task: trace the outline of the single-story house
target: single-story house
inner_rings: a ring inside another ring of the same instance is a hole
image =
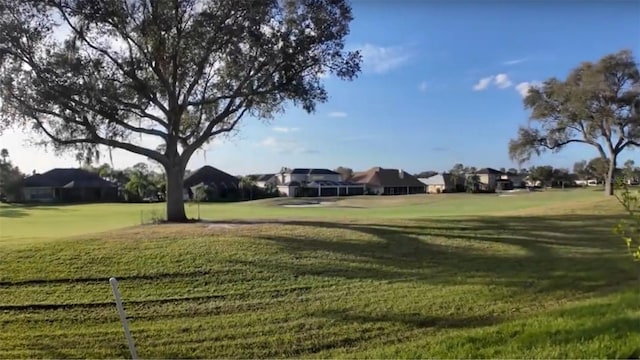
[[[327,169],[299,168],[286,169],[277,176],[278,183],[277,187],[280,192],[286,196],[291,197],[301,196],[310,197],[314,197],[362,195],[365,193],[365,186],[351,181],[342,181],[340,173]]]
[[[427,178],[418,178],[419,181],[423,183],[426,187],[426,193],[439,193],[454,192],[458,190],[459,188],[464,186],[465,182],[464,177],[456,176],[452,174],[446,173],[440,173]]]
[[[200,168],[185,177],[183,187],[183,196],[185,200],[190,199],[195,199],[195,195],[198,188],[203,187],[206,189],[209,198],[213,197],[224,198],[231,194],[235,194],[238,192],[240,180],[236,177],[216,168],[207,165]]]
[[[83,169],[67,168],[56,168],[41,174],[35,174],[26,178],[23,182],[23,194],[25,202],[105,202],[118,200],[118,185],[102,178],[97,174]]]
[[[426,193],[426,185],[420,181],[414,176],[401,169],[387,169],[379,167],[374,167],[366,171],[354,173],[350,180],[355,183],[364,184],[369,193],[381,195],[398,195]]]

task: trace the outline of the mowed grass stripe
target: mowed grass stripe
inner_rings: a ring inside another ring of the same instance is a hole
[[[0,311],[0,357],[128,357],[127,350],[107,279],[117,275],[140,356],[162,358],[253,358],[296,357],[352,358],[587,357],[632,357],[640,347],[638,268],[625,255],[624,243],[610,231],[622,213],[614,202],[592,191],[530,193],[521,197],[472,196],[352,198],[332,208],[312,209],[303,216],[287,218],[275,202],[208,208],[231,211],[221,216],[234,219],[239,226],[224,228],[202,224],[133,227],[107,232],[81,235],[64,240],[38,237],[20,245],[7,240],[0,244],[4,256],[0,262],[0,303],[8,307]],[[50,211],[27,213],[21,218],[37,223],[37,217]],[[270,221],[252,225],[252,218]],[[51,308],[29,308],[40,303]],[[97,307],[77,307],[95,302]],[[97,213],[99,206],[86,209]]]

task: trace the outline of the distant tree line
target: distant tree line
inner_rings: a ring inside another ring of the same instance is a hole
[[[550,165],[532,166],[528,168],[511,168],[507,169],[503,167],[497,170],[510,175],[525,178],[532,183],[536,183],[546,187],[566,187],[575,186],[577,181],[582,180],[595,180],[600,184],[604,184],[607,178],[609,169],[609,163],[607,159],[600,157],[596,157],[590,160],[582,160],[574,163],[572,170],[565,168],[557,168]],[[476,175],[478,168],[457,163],[449,171],[444,172],[452,175],[456,178],[465,178],[464,188],[472,187],[478,181]],[[633,160],[627,160],[622,168],[616,168],[614,173],[615,177],[624,180],[629,183],[635,184],[640,182],[640,169]],[[428,170],[413,174],[417,177],[422,178],[429,178],[440,173],[432,170]],[[521,184],[514,184],[515,187]]]
[[[117,169],[106,163],[95,166],[91,163],[100,158],[82,156],[78,155],[76,159],[82,169],[96,174],[106,180],[117,184],[120,201],[131,202],[159,202],[166,201],[167,182],[164,172],[155,170],[149,164],[142,162],[123,169]],[[226,189],[223,195],[210,189],[203,188],[201,192],[193,195],[192,200],[201,202],[210,201],[235,201],[252,200],[273,197],[280,195],[275,185],[269,184],[263,188],[257,186],[255,179],[249,176],[239,177],[239,189]],[[13,166],[7,149],[0,149],[0,201],[22,201],[22,192],[23,182],[26,177],[17,166]],[[191,171],[186,169],[185,176],[190,175]]]
[[[18,167],[13,165],[10,158],[8,150],[4,148],[0,150],[0,201],[4,202],[8,200],[13,201],[20,200],[22,196],[21,185],[25,176]]]
[[[145,201],[158,202],[166,200],[167,181],[164,172],[155,171],[147,164],[142,162],[125,169],[114,169],[108,164],[103,164],[97,167],[85,164],[83,169],[96,173],[103,178],[118,184],[121,199],[128,202],[138,202]],[[195,202],[223,201],[235,201],[252,200],[279,196],[277,187],[268,185],[264,188],[258,187],[254,178],[249,176],[239,177],[239,185],[237,189],[226,189],[222,192],[206,187],[198,188],[191,198]],[[185,177],[191,175],[191,170],[185,170]]]

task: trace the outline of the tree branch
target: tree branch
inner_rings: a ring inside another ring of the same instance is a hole
[[[133,144],[105,138],[99,135],[96,128],[84,116],[83,121],[74,120],[63,116],[55,112],[45,109],[36,107],[13,95],[11,98],[15,100],[32,112],[39,113],[59,118],[64,122],[79,125],[89,132],[91,136],[87,138],[73,139],[63,139],[54,135],[48,131],[39,117],[33,114],[28,116],[36,121],[40,129],[53,141],[63,145],[70,145],[84,143],[96,143],[123,149],[151,158],[163,164],[166,164],[166,158],[158,152],[138,146]]]
[[[140,87],[145,90],[145,94],[149,101],[153,102],[157,107],[167,115],[169,111],[159,100],[156,94],[150,91],[146,83],[139,78],[135,73],[135,70],[128,71],[121,62],[117,60],[114,56],[107,51],[95,45],[87,39],[83,32],[78,29],[64,11],[64,7],[60,4],[55,4],[54,6],[58,11],[65,22],[78,38],[82,40],[87,46],[103,55],[111,61],[122,73],[124,75],[129,78]]]

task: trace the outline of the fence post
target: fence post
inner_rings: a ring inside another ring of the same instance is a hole
[[[118,288],[118,283],[116,277],[109,278],[110,285],[111,284],[120,318],[124,331],[126,340],[127,340],[132,359],[135,360],[138,358],[137,355],[135,345],[132,337],[128,327],[128,323],[124,309],[122,303],[120,294]]]

